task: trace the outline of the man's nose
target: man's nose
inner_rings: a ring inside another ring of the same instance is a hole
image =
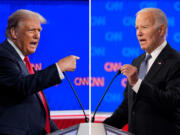
[[[34,37],[35,39],[39,39],[40,37],[40,33],[37,29],[34,33]]]
[[[138,29],[136,32],[137,36],[142,36],[142,34],[143,34],[141,29]]]

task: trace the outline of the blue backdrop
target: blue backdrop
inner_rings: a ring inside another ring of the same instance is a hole
[[[91,83],[91,100],[92,110],[93,112],[110,81],[116,73],[117,70],[124,64],[131,63],[133,59],[142,53],[136,38],[136,33],[134,24],[135,20],[135,15],[137,11],[145,7],[157,7],[162,9],[167,14],[169,26],[168,35],[167,39],[171,46],[180,51],[180,3],[178,0],[173,1],[173,0],[144,1],[140,0],[135,1],[133,0],[91,0],[91,48],[91,70],[92,74]],[[77,55],[81,57],[77,64],[77,70],[72,73],[67,73],[75,88],[85,109],[89,109],[89,84],[88,82],[89,68],[89,8],[88,1],[76,1],[70,0],[66,1],[54,0],[49,1],[47,0],[35,0],[37,1],[29,0],[0,0],[0,16],[1,20],[0,29],[0,41],[2,42],[5,38],[5,30],[8,17],[11,13],[20,8],[33,10],[40,13],[47,19],[48,23],[42,26],[43,30],[41,33],[41,39],[36,53],[31,56],[30,58],[36,69],[42,69],[64,57],[71,54]],[[51,110],[79,110],[80,107],[66,79],[59,85],[48,89],[44,91],[48,100]],[[112,85],[104,99],[98,111],[106,111],[110,112],[114,111],[123,100],[123,91],[127,81],[125,76],[119,75]]]
[[[144,51],[141,51],[140,46],[136,37],[135,22],[135,16],[136,12],[143,8],[148,7],[156,7],[162,9],[166,13],[168,20],[169,25],[167,41],[171,44],[170,45],[180,51],[180,2],[177,0],[129,0],[91,0],[91,9],[92,13],[91,20],[91,44],[92,42],[91,49],[92,71],[92,87],[91,91],[92,95],[92,111],[94,111],[99,101],[108,85],[118,69],[124,64],[130,64],[134,58],[140,55]],[[125,76],[119,75],[114,82],[110,88],[101,105],[98,111],[104,111],[113,112],[121,103],[123,99],[124,88],[126,84],[127,80]]]
[[[0,22],[1,20],[0,29],[0,42],[3,42],[5,38],[5,30],[7,23],[8,16],[12,13],[18,9],[28,9],[39,13],[44,16],[47,20],[47,24],[42,25],[43,30],[41,33],[41,37],[39,45],[35,54],[31,55],[30,59],[36,69],[40,70],[45,68],[51,64],[55,63],[60,59],[71,54],[79,56],[81,58],[77,62],[77,70],[72,73],[68,72],[67,74],[69,77],[85,109],[89,109],[89,89],[88,85],[80,85],[79,82],[80,78],[88,78],[89,72],[89,5],[88,1],[82,1],[78,0],[74,1],[49,0],[4,0],[0,0]],[[44,91],[48,101],[51,110],[80,110],[80,106],[77,101],[70,86],[65,78],[60,85],[52,87]]]

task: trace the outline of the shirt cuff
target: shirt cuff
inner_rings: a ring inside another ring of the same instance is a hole
[[[56,62],[56,66],[58,71],[59,76],[61,80],[64,79],[64,76],[62,72],[61,71],[61,70],[57,64]]]
[[[137,92],[138,94],[138,91],[142,81],[143,80],[139,79],[138,80],[134,86],[132,88],[136,94]]]

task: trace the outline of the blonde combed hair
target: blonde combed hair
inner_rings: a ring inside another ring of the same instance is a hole
[[[34,17],[38,18],[40,22],[41,23],[45,24],[46,23],[46,19],[41,15],[39,13],[28,10],[23,9],[19,9],[21,10],[18,10],[11,15],[10,15],[8,19],[8,23],[6,29],[6,37],[10,38],[11,37],[10,30],[10,29],[14,27],[14,28],[18,26],[19,23],[27,19]]]

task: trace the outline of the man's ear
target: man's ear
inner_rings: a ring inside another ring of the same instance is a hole
[[[15,27],[12,27],[10,30],[11,38],[13,39],[17,39],[17,33]]]
[[[159,29],[159,32],[160,36],[164,36],[166,33],[166,26],[163,24],[162,24]]]

